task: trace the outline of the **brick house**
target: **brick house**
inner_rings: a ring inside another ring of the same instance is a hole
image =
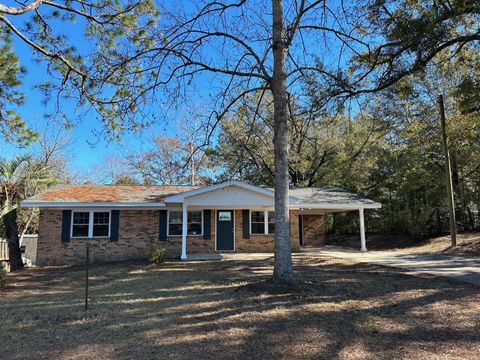
[[[37,249],[37,265],[55,265],[80,263],[84,261],[86,244],[90,243],[92,261],[112,261],[145,257],[151,247],[158,246],[166,248],[170,256],[187,260],[190,253],[241,252],[272,252],[274,248],[274,193],[272,189],[252,185],[238,181],[229,181],[204,187],[186,186],[122,186],[70,185],[55,187],[22,202],[21,207],[35,207],[40,209],[39,229]],[[322,246],[325,242],[325,213],[338,211],[359,211],[360,221],[361,249],[366,250],[365,244],[364,209],[381,208],[380,204],[341,189],[302,188],[290,190],[290,220],[291,246],[293,251],[298,251],[301,246]]]

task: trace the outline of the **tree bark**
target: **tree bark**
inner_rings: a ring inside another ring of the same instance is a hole
[[[284,39],[283,14],[283,0],[272,0],[273,20],[273,32],[272,43],[274,63],[271,85],[274,105],[274,142],[275,176],[274,184],[275,194],[275,249],[274,272],[274,281],[278,283],[294,283],[294,277],[292,263],[290,237],[289,203],[288,156],[288,117],[287,106],[286,73],[285,64],[287,51],[287,47]]]
[[[19,270],[23,267],[23,263],[20,249],[18,232],[17,217],[17,210],[15,209],[4,215],[3,220],[6,235],[8,243],[9,252],[9,256],[10,270],[15,271]]]

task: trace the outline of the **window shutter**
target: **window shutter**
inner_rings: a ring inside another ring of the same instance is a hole
[[[242,216],[243,220],[242,223],[243,235],[243,239],[249,239],[250,237],[250,223],[249,225],[250,219],[250,212],[248,209],[244,209],[243,211],[242,209]]]
[[[61,241],[64,242],[69,242],[70,240],[71,221],[72,219],[72,210],[63,210],[62,215],[62,220]]]
[[[211,210],[203,210],[203,238],[207,240],[210,240],[211,238]]]
[[[167,225],[168,227],[167,220],[167,210],[160,210],[159,221],[159,240],[162,241],[166,241],[167,239]]]
[[[110,237],[110,241],[118,241],[119,237],[119,210],[112,210],[111,213],[111,222]]]

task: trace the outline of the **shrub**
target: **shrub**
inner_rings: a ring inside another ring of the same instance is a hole
[[[150,262],[154,265],[159,265],[165,261],[167,257],[167,252],[165,248],[161,248],[158,247],[151,249],[149,257],[150,258]]]
[[[7,271],[4,265],[0,262],[0,289],[4,289],[6,286],[7,275]]]

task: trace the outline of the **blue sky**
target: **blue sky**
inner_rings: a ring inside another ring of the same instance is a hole
[[[94,112],[90,111],[80,119],[79,114],[76,110],[74,101],[62,101],[62,108],[74,126],[67,134],[70,138],[68,152],[71,167],[87,173],[93,167],[100,164],[105,157],[124,153],[128,149],[140,149],[146,146],[153,135],[175,135],[178,131],[176,124],[171,122],[167,125],[163,123],[152,126],[137,133],[128,133],[124,134],[120,143],[116,141],[107,139],[102,133],[103,125]],[[43,103],[43,96],[40,91],[34,88],[36,84],[45,81],[48,77],[45,64],[34,61],[31,49],[16,38],[14,44],[14,51],[19,57],[22,65],[26,67],[27,71],[26,75],[22,78],[23,82],[21,89],[26,95],[26,103],[16,109],[28,125],[36,129],[49,126],[44,118],[44,114],[51,112],[53,106]],[[14,144],[8,143],[0,136],[0,142],[2,150],[2,156],[11,157],[17,154],[35,152],[38,145],[34,144],[26,148],[19,148]]]

